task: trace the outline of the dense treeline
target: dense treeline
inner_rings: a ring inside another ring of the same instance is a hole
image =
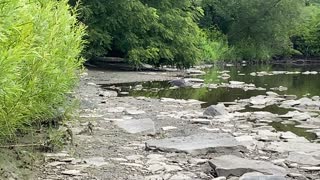
[[[88,59],[97,56],[114,56],[123,57],[133,64],[149,63],[157,66],[165,64],[174,65],[181,67],[188,67],[200,61],[229,60],[269,60],[275,57],[288,57],[298,55],[307,57],[314,56],[319,56],[319,30],[319,16],[320,8],[317,0],[272,0],[266,1],[260,0],[143,0],[82,0],[82,17],[79,19],[87,25],[89,34],[87,38],[89,42],[85,54]]]

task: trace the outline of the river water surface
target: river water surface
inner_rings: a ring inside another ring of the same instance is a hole
[[[296,95],[298,98],[305,97],[320,96],[320,66],[300,66],[266,65],[260,65],[258,66],[247,66],[215,67],[206,70],[206,75],[196,77],[205,80],[205,84],[215,84],[228,83],[228,81],[240,81],[249,84],[251,83],[266,90],[245,90],[238,88],[228,88],[224,87],[216,88],[210,88],[206,87],[200,88],[193,88],[189,87],[185,88],[172,89],[168,81],[146,82],[142,82],[123,84],[117,84],[116,86],[121,88],[121,92],[128,92],[124,95],[135,96],[142,96],[156,98],[162,98],[162,97],[178,99],[196,99],[204,102],[203,107],[216,104],[220,102],[232,102],[238,99],[247,99],[253,96],[261,95],[265,95],[267,91],[273,91],[279,94]],[[315,134],[306,132],[307,129],[297,128],[293,125],[283,124],[275,122],[270,124],[277,130],[282,131],[292,131],[298,135],[303,136],[309,139],[314,139],[316,138]],[[245,111],[266,111],[278,114],[286,114],[290,109],[279,108],[279,107],[273,105],[262,109],[258,109],[247,107]],[[220,78],[221,71],[226,71],[231,77],[225,80]],[[254,76],[256,72],[266,72],[274,75]],[[281,86],[287,88],[287,90],[280,91],[272,90],[272,88]],[[141,88],[134,88],[138,86]]]

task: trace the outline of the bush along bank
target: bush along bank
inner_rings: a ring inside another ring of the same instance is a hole
[[[82,63],[82,59],[79,55],[82,50],[84,41],[82,39],[85,32],[85,27],[77,22],[77,12],[67,4],[67,0],[56,1],[48,0],[11,0],[9,1],[2,1],[0,15],[0,105],[0,139],[5,141],[13,138],[18,130],[23,132],[29,126],[37,122],[46,121],[53,118],[59,113],[63,113],[60,109],[64,109],[67,103],[66,94],[71,91],[78,80],[78,70]]]

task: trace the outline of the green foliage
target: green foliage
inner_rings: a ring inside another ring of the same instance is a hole
[[[0,71],[0,137],[12,137],[15,133],[17,129],[23,129],[32,123],[52,118],[57,114],[60,108],[66,105],[66,95],[73,87],[78,79],[77,72],[82,61],[79,56],[82,49],[84,31],[84,27],[78,24],[76,17],[76,12],[67,5],[67,0],[56,1],[48,0],[0,0]]]
[[[228,38],[229,45],[233,47],[233,55],[239,59],[269,59],[276,55],[285,54],[290,51],[291,47],[290,37],[295,29],[300,20],[302,9],[305,4],[304,0],[234,0],[203,0],[203,7],[205,11],[205,15],[201,22],[202,27],[208,27],[215,26],[219,28]]]
[[[200,40],[201,44],[202,53],[201,60],[206,63],[211,63],[218,60],[222,60],[226,58],[231,50],[228,46],[227,39],[227,37],[219,31],[215,29],[205,29],[207,30],[203,30],[203,32],[200,37],[197,38]]]
[[[304,9],[304,16],[305,14],[304,22],[300,24],[299,28],[295,35],[292,38],[296,50],[297,50],[307,57],[320,57],[320,6],[318,5],[310,5]]]
[[[199,19],[203,14],[202,9],[190,0],[133,0],[129,1],[125,0],[83,0],[83,12],[81,20],[88,25],[89,36],[88,37],[89,45],[86,51],[87,57],[100,56],[106,55],[111,56],[118,56],[126,58],[130,62],[138,66],[142,63],[147,63],[159,66],[164,64],[173,65],[180,67],[189,67],[201,59],[204,52],[202,48],[206,48],[205,51],[209,51],[207,46],[217,46],[216,44],[212,44],[211,40],[204,39],[209,42],[204,45],[203,39],[205,35],[199,27],[197,23]]]

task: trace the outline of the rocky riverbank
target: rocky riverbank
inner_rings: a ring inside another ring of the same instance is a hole
[[[205,109],[200,107],[203,102],[195,100],[183,100],[167,98],[155,99],[144,97],[117,97],[117,92],[104,90],[97,84],[114,84],[118,83],[176,79],[175,78],[184,74],[173,72],[115,72],[89,71],[82,79],[77,95],[81,103],[79,114],[75,121],[69,124],[73,134],[74,146],[68,147],[66,151],[55,153],[45,154],[46,162],[41,169],[38,179],[95,179],[172,180],[197,179],[202,180],[220,179],[244,180],[267,179],[273,180],[292,179],[320,179],[320,144],[315,140],[310,141],[291,132],[284,132],[278,131],[270,124],[275,123],[293,124],[297,126],[306,127],[316,135],[319,135],[320,123],[319,115],[320,101],[318,97],[296,99],[296,96],[285,96],[272,92],[266,94],[211,106]],[[264,111],[248,112],[241,111],[246,107],[262,108],[273,105],[288,109],[288,113],[280,115]],[[240,82],[233,81],[224,85],[234,88],[256,88]],[[193,81],[194,89],[199,86],[200,81]]]

